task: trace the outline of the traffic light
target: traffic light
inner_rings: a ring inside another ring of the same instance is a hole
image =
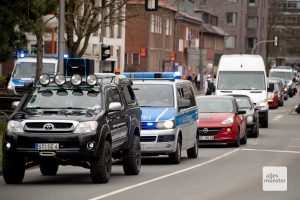
[[[101,47],[101,60],[103,61],[109,58],[110,58],[110,46],[108,45],[102,44]]]

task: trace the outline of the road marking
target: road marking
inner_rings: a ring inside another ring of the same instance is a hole
[[[273,119],[273,121],[278,121],[285,115],[276,115]]]
[[[240,150],[249,151],[255,151],[264,152],[268,152],[283,153],[289,153],[300,154],[300,151],[292,151],[278,150],[273,150],[259,149],[242,149]]]
[[[288,146],[286,147],[293,148],[300,148],[300,146]]]
[[[107,197],[112,196],[125,191],[139,187],[144,185],[158,181],[175,175],[189,171],[202,166],[213,162],[228,156],[240,150],[241,149],[236,149],[234,150],[233,150],[220,156],[214,158],[205,162],[189,167],[184,169],[167,174],[153,179],[136,184],[131,186],[125,187],[115,191],[99,196],[89,199],[90,200],[96,200],[103,199]]]
[[[300,140],[300,138],[288,138],[291,140]]]

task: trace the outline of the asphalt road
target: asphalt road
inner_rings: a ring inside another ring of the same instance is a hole
[[[260,130],[259,138],[248,138],[248,145],[243,145],[239,148],[228,147],[221,145],[210,145],[200,146],[198,159],[188,159],[184,152],[181,165],[170,165],[166,157],[148,158],[143,159],[142,169],[138,176],[125,176],[121,165],[117,163],[113,165],[112,175],[108,184],[92,184],[89,175],[89,170],[77,167],[65,166],[60,168],[57,175],[53,177],[42,176],[37,168],[27,170],[22,185],[6,185],[1,176],[0,181],[0,199],[26,200],[63,199],[82,200],[97,199],[130,200],[134,199],[151,200],[155,199],[188,200],[254,200],[280,200],[284,199],[293,200],[300,200],[300,117],[293,112],[294,106],[300,102],[300,96],[288,99],[283,107],[269,112],[269,128]],[[263,191],[263,168],[268,166],[282,166],[287,167],[287,191]]]

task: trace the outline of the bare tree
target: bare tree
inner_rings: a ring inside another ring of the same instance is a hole
[[[68,54],[73,57],[81,57],[86,51],[91,34],[97,31],[101,28],[101,12],[104,16],[104,21],[103,23],[104,27],[111,26],[115,24],[119,24],[127,18],[130,17],[125,15],[125,7],[127,0],[66,0],[66,21],[65,28],[67,37],[66,39],[66,43],[68,50]]]

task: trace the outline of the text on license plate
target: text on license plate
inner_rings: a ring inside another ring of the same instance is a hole
[[[199,140],[214,140],[214,136],[201,136],[200,135]]]
[[[35,150],[58,150],[59,148],[59,143],[35,143]]]

